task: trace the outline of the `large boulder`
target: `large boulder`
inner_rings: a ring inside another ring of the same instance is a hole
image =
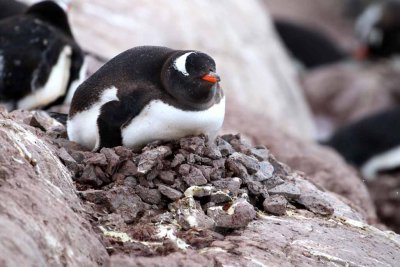
[[[138,153],[122,147],[91,152],[65,139],[65,129],[41,113],[16,112],[9,114],[2,112],[0,120],[0,141],[8,156],[0,158],[2,163],[0,192],[2,215],[0,221],[7,231],[3,231],[0,258],[4,266],[38,265],[43,266],[95,266],[99,265],[116,266],[138,265],[155,266],[215,266],[236,264],[242,266],[264,265],[283,266],[346,264],[369,266],[378,265],[395,265],[400,259],[397,252],[400,243],[398,235],[380,230],[367,224],[362,213],[332,193],[318,188],[275,158],[266,148],[251,146],[237,135],[220,136],[214,146],[207,145],[204,137],[191,137],[172,142],[150,144]],[[74,189],[71,176],[79,190]]]
[[[121,52],[134,46],[149,45],[166,46],[178,49],[196,49],[208,53],[216,60],[218,72],[221,74],[223,87],[227,96],[227,104],[231,105],[231,99],[235,99],[247,107],[243,112],[251,111],[262,114],[266,114],[273,119],[280,122],[283,127],[294,134],[298,134],[297,129],[301,129],[301,137],[310,138],[313,131],[313,125],[309,111],[297,81],[294,69],[276,37],[272,27],[270,18],[260,2],[256,0],[243,1],[237,0],[206,1],[202,0],[189,1],[181,0],[172,2],[139,0],[131,1],[118,1],[96,0],[94,1],[74,1],[71,13],[71,21],[73,30],[79,43],[86,49],[108,57],[112,57]]]

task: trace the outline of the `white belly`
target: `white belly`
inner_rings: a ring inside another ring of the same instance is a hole
[[[57,63],[53,67],[46,83],[42,88],[31,88],[35,90],[30,94],[18,101],[17,106],[20,109],[33,109],[41,106],[45,106],[50,103],[54,101],[65,94],[66,92],[70,74],[71,58],[72,51],[70,46],[65,46],[61,52],[58,59]]]
[[[115,100],[119,100],[117,96],[117,88],[111,86],[111,88],[104,90],[98,102],[88,108],[88,109],[78,113],[71,119],[67,123],[67,128],[68,136],[70,140],[78,143],[90,149],[96,149],[99,143],[99,133],[97,123],[98,116],[100,115],[100,110],[101,106],[108,102]]]
[[[219,103],[204,111],[183,111],[178,109],[159,100],[154,100],[137,116],[122,130],[122,141],[124,146],[133,148],[137,148],[155,140],[171,140],[190,135],[202,134],[207,134],[210,138],[214,138],[221,127],[223,123],[225,112],[225,97]]]

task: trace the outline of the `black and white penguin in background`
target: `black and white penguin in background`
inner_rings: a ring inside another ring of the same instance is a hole
[[[372,59],[381,58],[387,58],[400,55],[400,1],[390,0],[385,1],[379,1],[368,6],[361,14],[356,21],[355,30],[356,34],[362,43],[362,46],[358,52],[359,58],[368,58]]]
[[[298,64],[304,68],[311,69],[330,64],[336,63],[346,59],[350,56],[343,50],[330,38],[322,32],[305,26],[282,19],[274,19],[274,26],[281,40],[291,56],[295,59]]]
[[[81,85],[74,94],[67,123],[68,138],[94,151],[102,147],[112,147],[120,145],[136,149],[154,140],[171,140],[190,135],[207,134],[211,140],[215,137],[223,122],[225,111],[225,100],[223,92],[219,85],[220,78],[216,73],[216,66],[214,60],[206,54],[196,51],[173,50],[165,47],[147,46],[142,46],[125,51],[109,61]]]
[[[332,137],[327,141],[323,143],[335,149],[338,153],[342,155],[347,162],[359,168],[363,176],[367,178],[373,177],[377,174],[383,172],[388,172],[400,169],[400,108],[396,108],[372,115],[350,124],[336,131]]]
[[[31,6],[25,13],[5,19],[0,21],[0,103],[6,105],[8,109],[25,109],[44,108],[70,101],[77,86],[84,80],[86,75],[83,52],[74,39],[68,21],[67,15],[61,6],[52,1],[44,1]]]

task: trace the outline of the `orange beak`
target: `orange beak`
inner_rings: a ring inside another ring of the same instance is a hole
[[[356,59],[360,60],[364,60],[368,58],[369,56],[369,51],[367,47],[363,46],[354,51],[353,56]]]
[[[203,80],[207,81],[211,83],[216,83],[220,81],[220,76],[213,72],[211,72],[207,74],[200,78]]]

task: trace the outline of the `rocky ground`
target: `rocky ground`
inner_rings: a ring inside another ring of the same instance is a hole
[[[29,262],[38,265],[94,266],[98,265],[117,266],[135,265],[156,266],[294,266],[315,265],[394,266],[399,260],[400,239],[395,233],[382,231],[366,223],[364,216],[335,195],[316,186],[304,179],[303,174],[295,172],[275,158],[267,148],[251,146],[238,135],[224,135],[209,143],[204,136],[194,136],[171,142],[150,144],[138,152],[121,147],[91,152],[65,139],[65,128],[42,113],[15,112],[8,114],[3,111],[0,116],[0,142],[5,152],[0,158],[1,166],[0,208],[2,212],[0,223],[6,231],[2,231],[1,251],[8,257],[0,260],[7,266],[15,265],[24,266]]]

